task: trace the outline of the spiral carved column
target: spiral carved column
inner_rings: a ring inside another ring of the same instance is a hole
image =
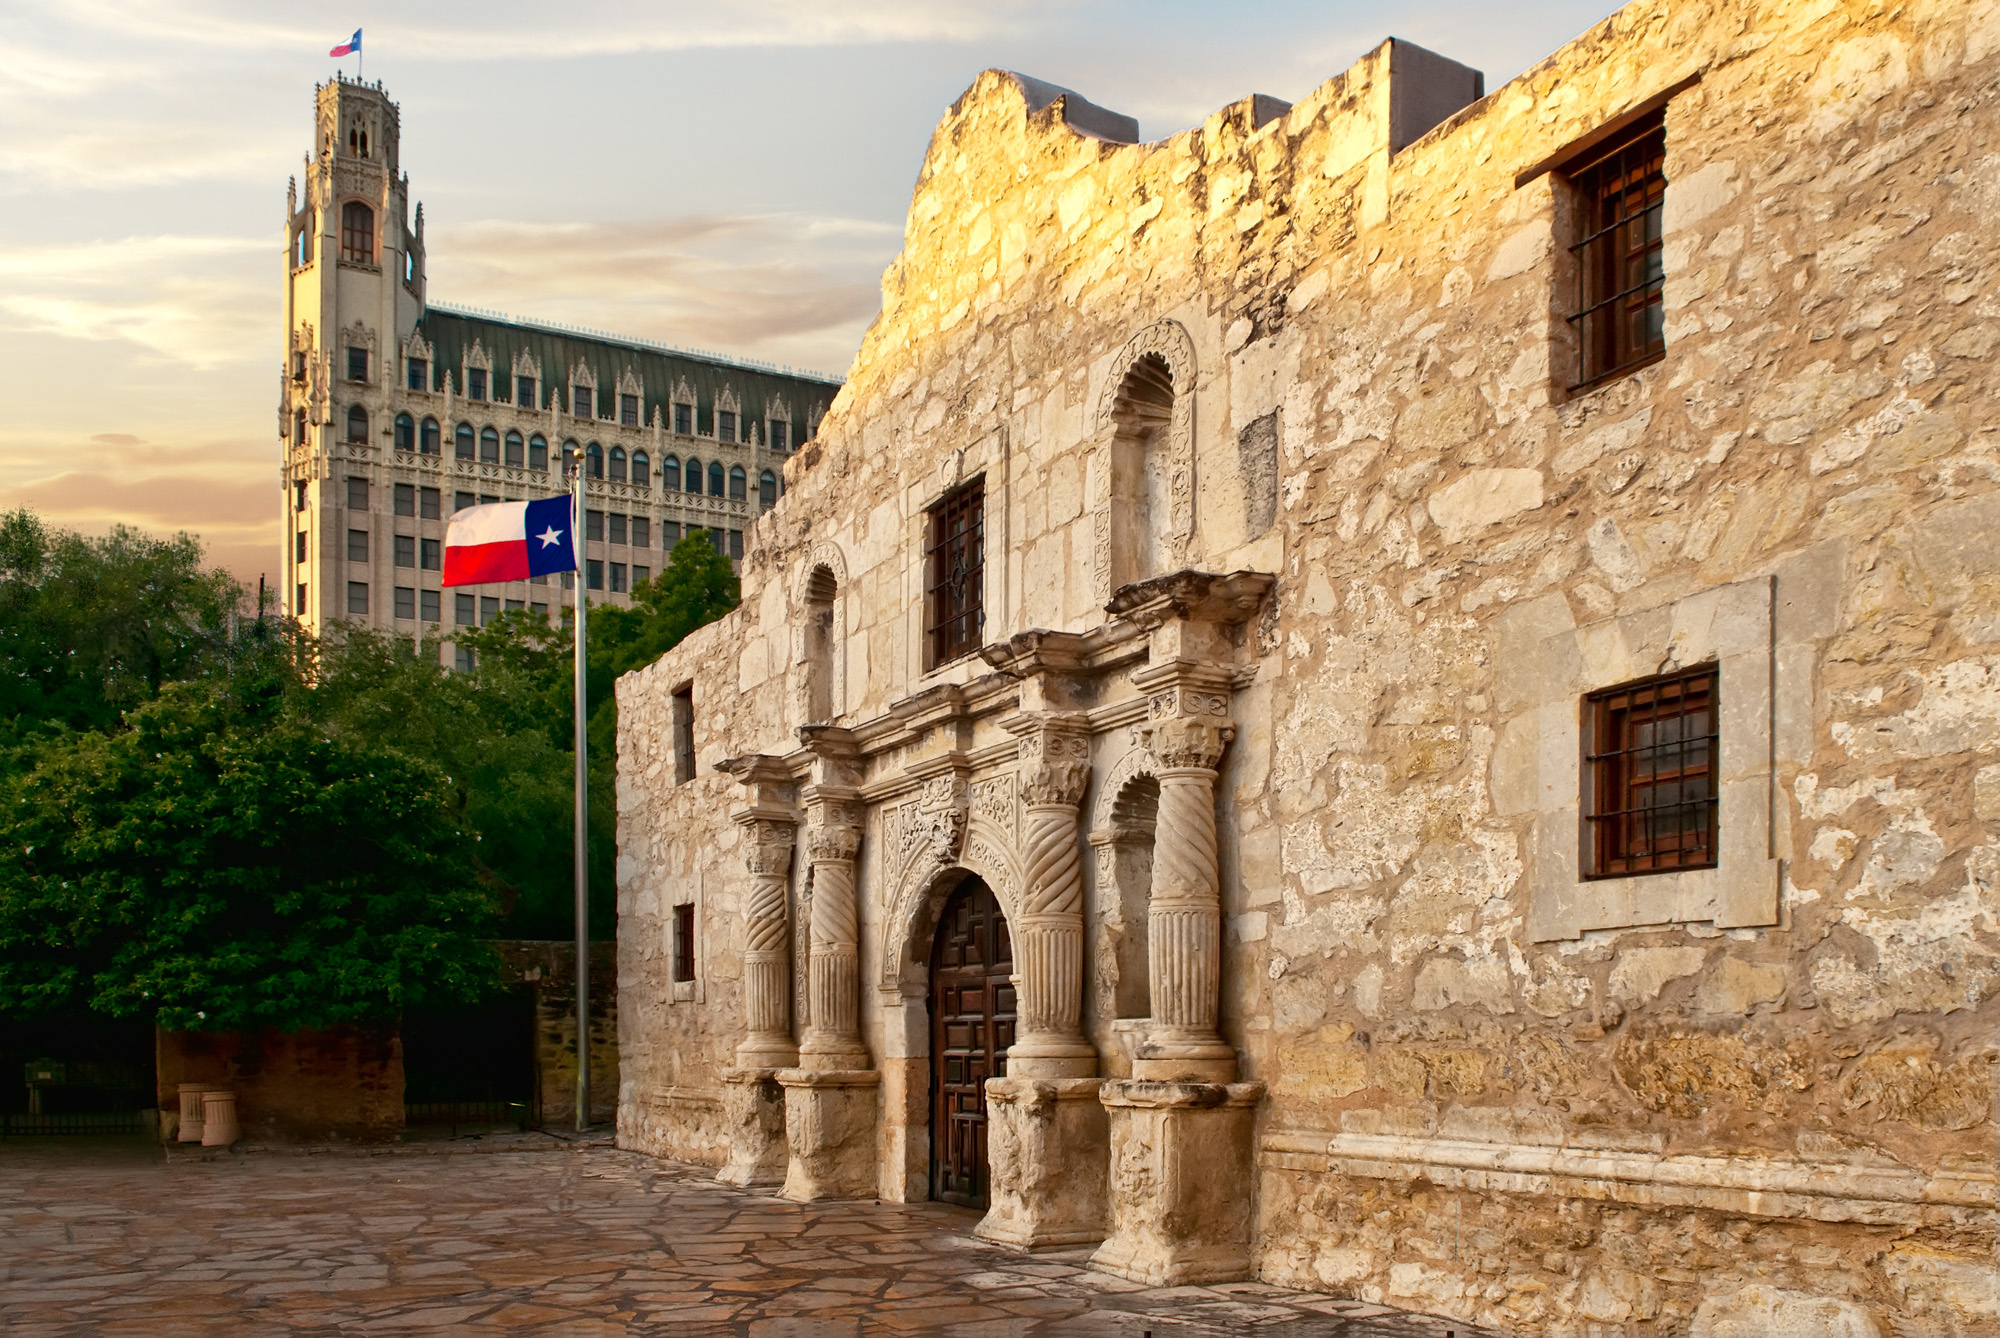
[[[1089,776],[1089,740],[1086,720],[1080,713],[1056,713],[1032,719],[1023,734],[1021,779],[1026,819],[1026,883],[1019,922],[1012,931],[1019,982],[1017,1039],[1009,1052],[1009,1074],[1024,1077],[1087,1077],[1096,1073],[1096,1050],[1082,1034],[1084,912],[1078,805]]]
[[[1218,1036],[1221,936],[1215,783],[1222,752],[1234,732],[1225,715],[1217,714],[1162,714],[1146,729],[1152,750],[1161,764],[1148,928],[1149,982],[1152,1028],[1133,1070],[1138,1077],[1227,1081],[1234,1077],[1234,1051]]]
[[[807,836],[807,849],[812,871],[808,979],[809,1022],[800,1051],[800,1064],[809,1069],[864,1069],[868,1057],[859,1035],[858,924],[855,869],[861,835],[858,810],[848,803],[817,804]]]
[[[745,910],[745,945],[744,958],[747,1035],[737,1049],[737,1064],[745,1068],[778,1068],[796,1063],[798,1051],[790,1032],[791,981],[787,900],[796,828],[791,822],[752,818],[744,822],[750,837],[747,857],[750,885]]]

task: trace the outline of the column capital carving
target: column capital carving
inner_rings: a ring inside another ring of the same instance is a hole
[[[852,732],[846,728],[827,724],[809,724],[798,727],[797,734],[802,746],[811,756],[811,780],[815,788],[851,786],[856,780],[860,762],[859,744]]]
[[[857,856],[862,835],[862,817],[859,803],[845,795],[835,797],[809,793],[809,822],[806,828],[807,857],[813,862],[834,861],[852,862]]]
[[[734,820],[745,827],[749,839],[746,845],[746,863],[750,874],[782,876],[789,872],[793,848],[796,842],[796,822],[788,817],[782,819],[750,813],[738,813]]]
[[[1140,729],[1142,739],[1164,767],[1170,769],[1198,768],[1213,771],[1218,768],[1226,745],[1234,738],[1235,728],[1224,718],[1175,715],[1156,719]]]
[[[1079,804],[1090,775],[1090,730],[1087,716],[1080,712],[1019,712],[1003,721],[1003,726],[1020,737],[1018,751],[1021,791],[1027,806]]]

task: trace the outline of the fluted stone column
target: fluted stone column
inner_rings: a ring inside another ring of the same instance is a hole
[[[1017,1039],[1008,1052],[1006,1076],[988,1080],[989,1210],[974,1233],[983,1238],[1030,1249],[1067,1247],[1104,1238],[1109,1139],[1104,1108],[1099,1100],[1096,1050],[1082,1032],[1084,906],[1078,805],[1089,777],[1089,723],[1081,712],[1022,713],[1005,723],[1021,737],[1019,781],[1025,812],[1025,885],[1017,921],[1011,928],[1017,984]]]
[[[788,801],[793,779],[780,759],[760,755],[726,760],[721,766],[750,788],[751,802],[733,816],[744,831],[749,882],[743,905],[745,1038],[737,1046],[735,1067],[724,1071],[724,1110],[730,1154],[717,1179],[737,1185],[775,1184],[784,1180],[787,1164],[783,1089],[776,1080],[777,1070],[797,1063],[797,1048],[791,1032],[788,904],[797,815]]]
[[[812,878],[807,971],[808,1018],[796,1068],[780,1070],[776,1079],[784,1086],[788,1165],[781,1196],[798,1201],[877,1197],[882,1182],[876,1135],[880,1119],[880,1073],[872,1068],[859,1026],[857,861],[862,837],[862,804],[852,781],[858,769],[852,735],[831,725],[802,726],[799,736],[814,756],[815,779],[802,793],[808,816],[804,841]]]

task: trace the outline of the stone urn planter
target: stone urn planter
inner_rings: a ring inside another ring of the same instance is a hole
[[[237,1118],[235,1094],[230,1090],[212,1088],[201,1093],[203,1114],[200,1141],[203,1146],[230,1146],[240,1137]]]
[[[204,1115],[204,1094],[219,1089],[214,1083],[188,1082],[177,1085],[180,1106],[177,1141],[183,1143],[199,1143],[203,1141],[205,1124]]]

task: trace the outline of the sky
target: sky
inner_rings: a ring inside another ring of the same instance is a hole
[[[1497,4],[1484,0],[1208,0],[708,0],[539,0],[354,0],[338,5],[277,0],[0,0],[0,375],[0,510],[30,505],[49,522],[95,533],[116,524],[200,534],[213,558],[249,581],[277,568],[281,278],[286,184],[310,149],[314,83],[358,66],[325,53],[361,26],[366,73],[402,105],[402,165],[426,214],[431,297],[840,374],[878,307],[878,276],[898,251],[908,198],[935,122],[984,67],[1004,67],[1056,83],[1138,119],[1143,140],[1165,138],[1253,91],[1294,101],[1394,35],[1484,70],[1491,91],[1616,9],[1611,0]]]

